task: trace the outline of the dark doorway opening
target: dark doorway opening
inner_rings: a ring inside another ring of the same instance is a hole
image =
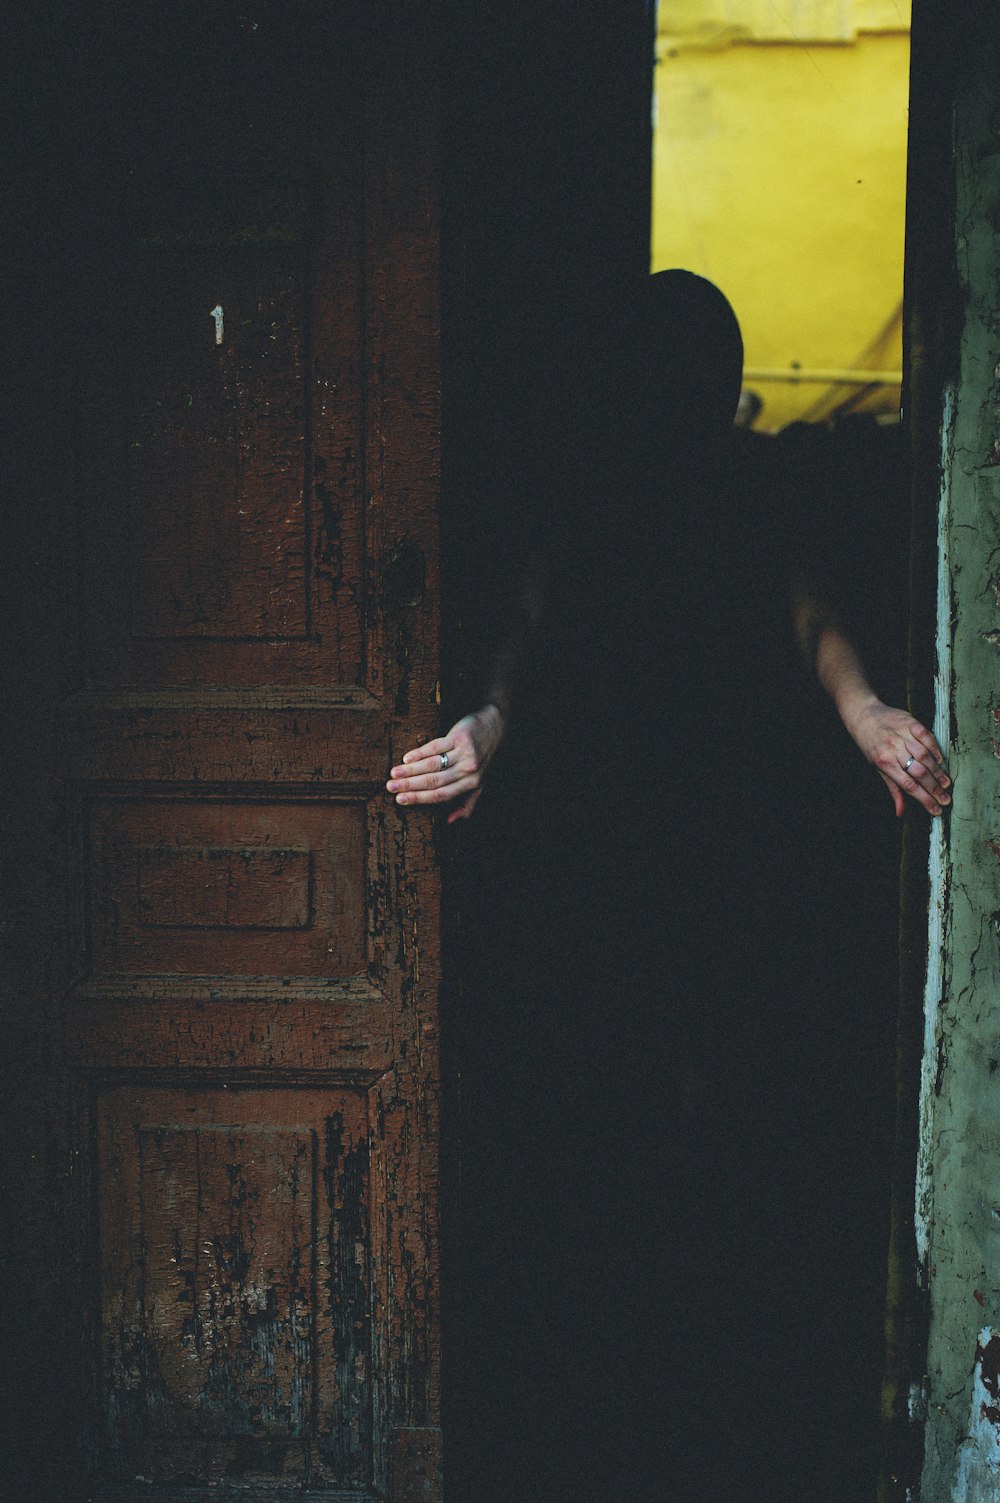
[[[471,824],[441,833],[452,927],[447,1074],[454,1155],[449,1195],[450,1311],[448,1396],[452,1482],[467,1499],[714,1498],[861,1500],[873,1496],[879,1461],[884,1302],[895,1097],[899,828],[884,788],[855,751],[822,694],[803,677],[800,694],[772,731],[784,752],[780,784],[765,770],[759,787],[783,885],[766,934],[756,932],[743,974],[733,973],[726,1005],[742,1029],[756,1010],[748,1072],[759,1084],[736,1112],[697,1102],[687,1130],[713,1136],[700,1167],[728,1161],[727,1190],[707,1182],[696,1218],[663,1198],[661,1170],[674,1150],[648,1101],[679,1088],[668,1067],[671,1020],[659,1007],[699,1005],[664,988],[643,1016],[642,1067],[620,1040],[635,1025],[627,978],[643,971],[640,936],[609,965],[601,934],[626,932],[581,885],[563,841],[582,759],[619,756],[620,747],[560,740],[529,697]],[[532,446],[543,455],[572,440],[552,387],[565,352],[613,284],[642,273],[647,243],[651,15],[639,6],[587,6],[583,33],[551,12],[464,37],[470,55],[451,75],[450,180],[452,278],[446,280],[445,606],[451,656],[444,720],[475,705],[493,626],[482,603],[501,594],[510,538],[510,445]],[[898,436],[861,419],[803,435],[794,461],[809,487],[801,504],[839,581],[842,605],[887,701],[905,703],[908,490]],[[689,1262],[680,1323],[671,1316],[678,1294],[658,1281],[658,1247],[684,1236],[705,1238],[705,1255]],[[761,867],[719,854],[718,903],[762,880]],[[615,529],[581,500],[579,526]],[[654,768],[646,796],[663,796]]]

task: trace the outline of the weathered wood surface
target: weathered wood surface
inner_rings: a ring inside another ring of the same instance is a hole
[[[286,690],[265,686],[239,691],[220,689],[83,693],[72,696],[64,708],[62,746],[67,773],[90,783],[159,779],[175,784],[208,782],[271,785],[290,782],[328,789],[352,784],[371,792],[383,782],[383,757],[389,725],[383,706],[363,689],[348,687]]]
[[[62,660],[81,665],[60,687],[49,784],[59,820],[46,1002],[24,1057],[46,1085],[46,1153],[64,1353],[58,1382],[73,1399],[63,1455],[49,1460],[61,1496],[191,1503],[217,1497],[434,1498],[441,1497],[437,1218],[438,873],[427,819],[406,820],[380,789],[392,760],[436,729],[438,388],[436,124],[422,25],[387,8],[359,23],[351,7],[181,6],[152,25],[137,10],[122,69],[102,79],[112,101],[88,198],[77,347],[80,371],[76,516],[63,533],[76,544],[80,611],[66,610]]]
[[[371,1450],[370,1272],[367,1093],[241,1087],[237,1080],[229,1089],[120,1088],[102,1092],[98,1102],[100,1187],[111,1203],[101,1202],[102,1317],[108,1446],[123,1481],[143,1474],[160,1483],[199,1476],[205,1484],[240,1481],[243,1486],[308,1475],[315,1484],[364,1487]]]

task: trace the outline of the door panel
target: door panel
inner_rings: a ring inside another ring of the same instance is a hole
[[[62,1003],[71,1144],[85,1166],[75,1178],[80,1247],[99,1313],[86,1356],[95,1459],[88,1485],[96,1498],[208,1499],[236,1486],[244,1497],[440,1497],[437,1296],[437,875],[425,820],[406,821],[383,795],[385,768],[436,722],[437,250],[433,89],[418,23],[364,34],[343,9],[232,4],[138,24],[131,65],[145,74],[146,98],[130,97],[135,140],[112,153],[83,284],[79,523],[84,678],[62,709],[63,770],[74,835],[71,881],[73,981]]]
[[[125,419],[121,481],[128,526],[129,602],[136,635],[156,639],[266,640],[304,637],[308,629],[304,497],[303,413],[307,399],[302,353],[305,315],[302,254],[166,253],[142,248],[133,260],[120,337],[129,407]]]
[[[104,184],[99,251],[89,262],[82,313],[81,471],[85,512],[84,581],[89,682],[96,684],[357,684],[364,677],[365,600],[359,586],[365,527],[366,282],[370,274],[365,156],[378,90],[350,69],[332,23],[310,25],[307,4],[295,22],[263,4],[257,22],[225,4],[236,37],[207,37],[224,77],[189,78],[194,62],[179,18],[162,86],[133,106],[143,156],[124,147],[117,178]],[[267,48],[284,27],[288,44],[269,58]],[[134,68],[139,71],[144,29],[139,17]],[[190,84],[178,109],[177,78]],[[370,310],[374,327],[384,308]]]
[[[108,1446],[124,1481],[143,1475],[163,1481],[269,1486],[309,1476],[313,1486],[364,1487],[371,1442],[371,1307],[367,1098],[365,1091],[216,1088],[125,1088],[103,1092],[98,1107],[101,1189],[115,1203],[101,1205],[103,1371]]]
[[[234,801],[209,795],[204,798],[102,798],[91,801],[89,850],[91,951],[93,972],[126,975],[176,974],[217,975],[349,976],[365,970],[365,805],[361,802]]]

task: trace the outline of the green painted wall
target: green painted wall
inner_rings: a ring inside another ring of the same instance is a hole
[[[938,285],[957,276],[957,362],[939,385],[937,418],[940,464],[937,734],[948,748],[955,779],[953,813],[932,832],[931,888],[915,1227],[919,1277],[927,1300],[926,1371],[914,1372],[913,1409],[925,1424],[920,1503],[985,1503],[1000,1498],[1000,860],[1000,762],[1000,280],[1000,79],[992,37],[996,7],[966,18],[965,35],[955,39],[954,77],[942,67],[939,87],[953,90],[953,243]],[[918,296],[932,303],[934,286],[927,282]]]

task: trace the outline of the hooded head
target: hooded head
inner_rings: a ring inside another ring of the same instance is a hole
[[[633,373],[644,444],[677,456],[703,454],[706,459],[731,430],[741,388],[743,348],[738,321],[728,301],[713,283],[688,271],[673,268],[647,277],[636,301],[632,343]]]

